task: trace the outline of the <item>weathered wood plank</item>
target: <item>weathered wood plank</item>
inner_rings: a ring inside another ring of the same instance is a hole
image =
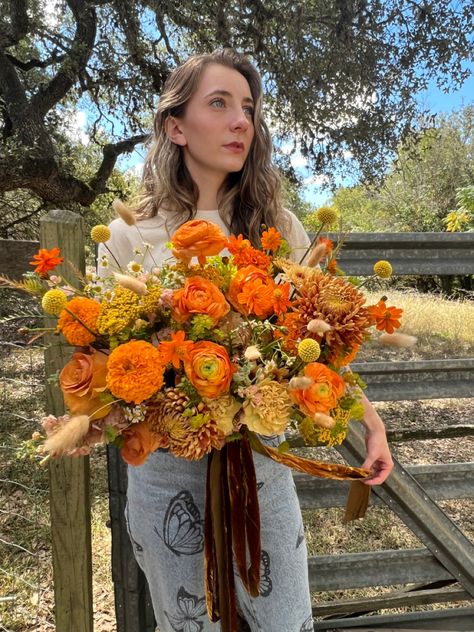
[[[464,275],[474,273],[474,233],[348,233],[338,260],[340,266],[348,275],[373,275],[372,265],[379,259],[390,260],[395,275]],[[333,232],[329,237],[337,242],[339,236]]]
[[[338,590],[374,586],[397,585],[418,582],[427,582],[453,578],[451,574],[427,549],[409,549],[405,550],[387,550],[337,555],[310,556],[308,562],[310,585],[312,591]]]
[[[377,632],[377,630],[394,630],[398,632],[420,630],[447,632],[473,632],[474,607],[467,607],[423,612],[419,611],[392,615],[377,615],[366,617],[328,619],[314,623],[314,631],[325,630],[329,631],[338,630],[345,632],[356,629],[360,632]]]
[[[463,589],[459,587],[451,587],[449,588],[398,592],[362,599],[341,599],[320,603],[317,602],[313,604],[313,616],[321,617],[329,615],[333,616],[348,613],[360,615],[384,609],[404,607],[410,607],[418,605],[441,603],[465,600],[470,600],[469,594]]]
[[[33,256],[38,250],[40,244],[36,241],[0,239],[0,270],[2,275],[5,275],[15,280],[21,279],[23,272],[30,271],[34,269],[29,264]]]
[[[469,398],[474,396],[473,386],[474,380],[474,358],[460,358],[458,359],[407,361],[381,362],[356,362],[351,365],[352,369],[359,374],[367,384],[366,394],[371,401],[392,401],[449,398]]]
[[[440,500],[466,498],[474,498],[474,462],[460,463],[407,466],[407,470],[434,500]],[[302,509],[316,509],[334,507],[344,507],[347,499],[348,485],[344,485],[339,481],[333,481],[329,479],[318,479],[302,473],[294,472],[293,475]],[[377,496],[372,493],[369,501],[371,505],[384,506],[383,501]]]
[[[93,632],[92,575],[89,457],[65,458],[49,461],[50,499],[55,603],[56,632]],[[49,249],[59,246],[64,257],[70,261],[80,270],[84,271],[84,230],[83,219],[78,215],[69,211],[54,210],[41,219],[41,247]],[[49,336],[51,345],[45,351],[45,361],[48,375],[62,368],[69,357],[70,351],[57,337]],[[56,415],[64,414],[64,405],[60,390],[46,382],[46,409]],[[65,261],[56,271],[68,278],[71,272]],[[56,324],[56,319],[49,319],[49,326]]]
[[[474,545],[430,497],[417,481],[394,458],[394,467],[390,476],[382,486],[376,486],[373,490],[405,523],[449,572],[460,582],[470,595],[474,596]],[[353,425],[345,442],[337,449],[349,463],[357,465],[364,461],[365,453],[364,432],[359,424]]]

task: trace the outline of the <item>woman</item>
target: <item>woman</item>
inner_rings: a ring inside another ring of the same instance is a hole
[[[111,223],[112,239],[107,243],[123,267],[133,258],[134,248],[143,248],[143,242],[150,244],[144,267],[162,263],[170,255],[166,243],[177,226],[191,218],[206,219],[217,224],[228,234],[243,234],[256,245],[259,241],[261,224],[279,227],[293,249],[293,257],[299,261],[309,243],[305,230],[295,216],[281,207],[278,175],[271,162],[271,139],[261,114],[261,80],[256,70],[245,57],[227,49],[191,58],[171,74],[164,87],[154,122],[154,138],[145,162],[143,180],[144,194],[135,208],[139,231],[133,230],[120,218]],[[142,467],[129,467],[126,518],[136,557],[148,580],[158,627],[161,632],[194,631],[218,631],[221,625],[208,621],[204,596],[203,563],[203,526],[206,461],[189,462],[162,451],[155,451]],[[254,457],[259,491],[262,551],[260,597],[250,598],[236,575],[236,588],[239,611],[253,632],[302,632],[313,629],[307,569],[307,556],[300,510],[290,470],[256,453]],[[365,399],[368,452],[364,467],[373,468],[374,474],[368,484],[383,483],[392,466],[382,421]],[[280,436],[269,439],[275,445],[281,441]]]

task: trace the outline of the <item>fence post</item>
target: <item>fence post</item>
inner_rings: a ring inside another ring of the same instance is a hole
[[[64,457],[49,461],[50,499],[56,632],[93,632],[91,529],[89,457]],[[60,247],[64,261],[56,272],[72,282],[76,279],[69,262],[83,273],[85,268],[84,243],[84,224],[82,216],[67,210],[52,210],[40,221],[40,243],[42,248]],[[48,337],[50,345],[45,351],[45,361],[47,377],[61,369],[69,358],[71,350],[59,337],[52,335]],[[65,413],[63,401],[59,387],[47,383],[46,388],[46,409],[57,416]],[[56,321],[52,319],[48,326],[54,325]]]

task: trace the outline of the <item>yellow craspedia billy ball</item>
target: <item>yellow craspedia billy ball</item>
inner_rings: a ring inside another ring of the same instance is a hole
[[[90,233],[91,237],[94,242],[99,243],[107,242],[111,236],[111,232],[108,226],[104,225],[97,225],[92,228]]]
[[[321,224],[326,225],[331,225],[335,223],[338,218],[338,214],[335,208],[327,206],[322,206],[316,211],[316,215],[317,219]]]
[[[298,345],[298,354],[301,359],[305,362],[315,362],[319,358],[321,351],[319,343],[315,339],[308,338],[301,341]]]
[[[46,313],[58,316],[63,309],[67,303],[67,298],[65,294],[62,290],[58,289],[51,289],[44,294],[42,298],[42,308]]]
[[[385,279],[391,278],[393,271],[391,264],[385,260],[379,260],[374,264],[373,269],[374,273],[380,278]]]

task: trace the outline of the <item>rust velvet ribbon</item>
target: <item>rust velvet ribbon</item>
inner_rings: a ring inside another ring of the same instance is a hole
[[[237,612],[233,561],[247,591],[255,598],[259,593],[261,548],[260,543],[260,520],[256,478],[252,450],[294,469],[317,477],[354,481],[350,492],[344,522],[363,516],[367,507],[370,487],[359,482],[371,474],[368,470],[338,464],[315,461],[279,451],[263,444],[255,433],[245,430],[242,439],[228,443],[220,450],[214,450],[209,454],[206,483],[204,565],[207,609],[210,620],[214,622],[221,620],[221,632],[237,632]]]

